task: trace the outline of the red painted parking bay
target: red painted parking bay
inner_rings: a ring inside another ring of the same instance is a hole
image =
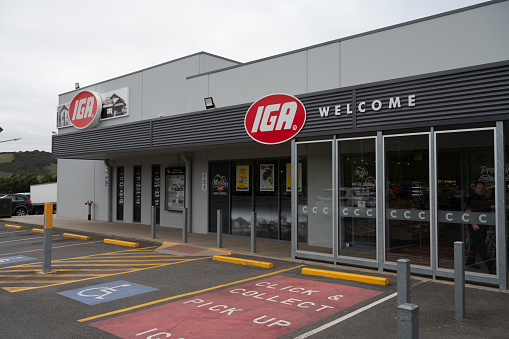
[[[123,338],[161,338],[165,337],[180,338],[276,338],[336,313],[381,293],[380,292],[354,287],[279,276],[232,287],[155,307],[145,310],[94,323],[93,326]]]

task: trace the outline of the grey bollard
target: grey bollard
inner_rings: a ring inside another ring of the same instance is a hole
[[[398,259],[397,262],[397,305],[400,305],[411,302],[411,292],[410,269],[410,260],[406,259]]]
[[[152,206],[151,215],[151,235],[152,239],[155,239],[156,237],[156,206]]]
[[[251,212],[251,251],[252,253],[256,253],[256,223],[257,217],[256,212]]]
[[[42,274],[54,273],[51,268],[52,246],[52,240],[53,208],[53,203],[44,203],[44,222],[43,245],[43,256],[44,258],[42,268]]]
[[[419,319],[418,312],[419,308],[417,305],[406,303],[398,306],[397,316],[398,320],[398,339],[415,339],[419,338]]]
[[[222,210],[218,209],[220,210],[217,210],[217,248],[222,248]]]
[[[187,243],[187,208],[183,208],[183,228],[182,226],[183,234],[183,243]]]
[[[464,267],[465,259],[465,243],[460,241],[454,242],[454,280],[455,292],[454,290],[455,298],[455,310],[456,318],[465,319],[465,265]]]

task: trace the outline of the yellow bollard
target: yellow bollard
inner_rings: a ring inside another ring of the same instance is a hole
[[[51,229],[52,227],[53,208],[53,204],[51,203],[45,203],[44,206],[44,226],[45,230],[47,228]]]
[[[52,242],[52,227],[53,207],[53,203],[45,203],[44,208],[44,224],[43,247],[43,257],[44,257],[42,269],[42,273],[44,274],[51,273],[55,273],[51,269]]]

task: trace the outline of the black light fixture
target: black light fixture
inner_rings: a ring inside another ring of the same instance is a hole
[[[214,105],[213,98],[211,97],[206,97],[208,98],[204,98],[205,104],[206,109],[210,109],[215,108],[215,103]]]
[[[76,82],[75,85],[75,89],[79,89],[80,87],[78,82]]]

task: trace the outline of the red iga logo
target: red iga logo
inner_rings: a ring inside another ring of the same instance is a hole
[[[98,124],[101,113],[102,107],[102,100],[99,94],[94,92],[88,91],[80,91],[73,99],[70,105],[69,112],[69,117],[71,122],[76,128],[81,129],[90,128],[94,127]]]
[[[248,110],[245,117],[245,128],[247,133],[256,141],[265,144],[278,144],[286,141],[294,137],[303,128],[306,118],[306,111],[304,106],[299,99],[287,94],[273,94],[264,97],[255,102]]]

